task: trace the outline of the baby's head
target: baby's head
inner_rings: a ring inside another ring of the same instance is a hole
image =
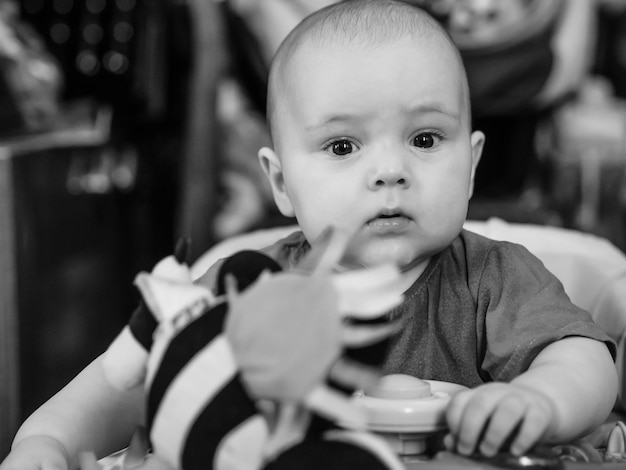
[[[469,98],[466,76],[458,51],[439,23],[423,11],[397,0],[351,0],[326,7],[303,20],[285,40],[276,54],[270,72],[268,96],[268,116],[274,149],[263,148],[259,153],[261,163],[269,178],[277,205],[284,215],[296,217],[307,239],[312,243],[329,226],[348,231],[355,237],[344,263],[348,265],[368,266],[391,261],[404,266],[414,262],[424,267],[431,256],[446,247],[461,231],[473,187],[474,173],[481,154],[484,136],[471,130]]]

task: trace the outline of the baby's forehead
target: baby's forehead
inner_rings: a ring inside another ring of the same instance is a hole
[[[391,0],[378,2],[341,2],[334,11],[332,6],[327,13],[315,14],[305,20],[293,30],[280,47],[275,57],[270,71],[268,95],[268,116],[270,127],[276,122],[276,107],[285,105],[284,101],[289,99],[285,90],[290,87],[307,68],[314,66],[315,57],[321,58],[325,54],[355,51],[361,53],[387,46],[391,46],[400,41],[411,41],[416,50],[427,48],[431,51],[444,57],[450,62],[450,73],[458,74],[464,101],[469,114],[469,92],[467,88],[467,79],[460,54],[449,35],[436,20],[423,11],[412,6]],[[349,10],[354,3],[356,10]],[[389,8],[384,15],[383,8]],[[366,5],[359,9],[358,5]]]
[[[328,35],[325,29],[318,29],[306,30],[291,39],[276,56],[270,75],[270,87],[274,81],[286,85],[295,78],[301,71],[314,66],[316,61],[322,61],[325,57],[333,55],[368,55],[377,50],[384,49],[397,56],[403,53],[407,54],[407,48],[393,48],[400,43],[410,44],[409,50],[418,54],[422,51],[429,55],[434,54],[445,60],[450,65],[450,72],[460,75],[461,80],[466,80],[465,70],[459,51],[445,32],[430,28],[417,30],[394,31],[387,33],[379,31],[375,35],[356,27],[354,31],[331,31]],[[412,59],[407,55],[406,60]]]
[[[332,49],[328,47],[329,39],[305,38],[284,56],[271,79],[270,86],[274,87],[274,100],[287,101],[295,96],[289,92],[307,92],[301,89],[300,83],[309,81],[309,71],[315,69],[323,69],[327,71],[326,77],[334,77],[339,81],[345,79],[341,71],[344,65],[349,68],[358,63],[367,63],[366,68],[377,67],[376,63],[387,63],[387,59],[397,62],[421,61],[423,67],[417,75],[413,75],[414,84],[433,82],[433,76],[442,72],[450,78],[456,79],[461,94],[463,99],[469,107],[469,94],[464,66],[457,50],[440,39],[415,35],[405,35],[401,37],[392,37],[372,43],[368,37],[362,41],[355,37],[346,38],[340,36],[334,40]],[[432,69],[432,60],[444,65],[436,70]],[[398,84],[402,77],[398,77]]]

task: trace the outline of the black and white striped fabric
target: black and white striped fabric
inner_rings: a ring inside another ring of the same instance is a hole
[[[148,369],[147,388],[147,424],[152,445],[155,453],[178,468],[187,470],[215,468],[259,468],[259,463],[263,460],[262,451],[269,432],[265,421],[244,389],[230,346],[222,333],[224,319],[227,312],[227,305],[222,303],[192,321],[183,329],[170,337],[163,333],[155,339]]]

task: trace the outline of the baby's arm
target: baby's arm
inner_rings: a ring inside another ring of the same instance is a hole
[[[447,418],[451,433],[446,439],[447,447],[467,456],[476,451],[491,457],[506,443],[510,445],[508,450],[517,455],[523,454],[537,443],[549,443],[566,442],[590,432],[605,420],[615,403],[617,388],[617,373],[608,349],[602,342],[582,337],[567,337],[548,346],[538,354],[527,371],[508,383],[489,383],[454,396],[447,413]]]
[[[130,392],[121,392],[111,387],[104,376],[100,356],[90,364],[72,381],[31,415],[20,427],[13,442],[12,451],[1,466],[1,470],[63,470],[76,468],[78,464],[78,457],[81,452],[91,451],[101,456],[122,448],[127,445],[136,426],[142,423],[144,410],[143,390],[140,386]]]

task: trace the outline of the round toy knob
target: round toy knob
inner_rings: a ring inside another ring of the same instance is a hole
[[[460,385],[431,380],[421,380],[412,376],[401,374],[393,374],[382,377],[374,388],[356,393],[353,398],[355,405],[363,408],[367,414],[368,428],[382,437],[396,453],[403,456],[418,455],[427,451],[429,437],[446,429],[445,410],[452,395],[466,388]]]
[[[445,409],[452,395],[466,387],[455,384],[431,380],[421,380],[411,376],[400,374],[393,374],[382,377],[376,386],[364,391],[359,392],[352,398],[355,405],[364,408],[368,417],[368,427],[371,431],[378,432],[407,433],[432,433],[445,428]]]
[[[365,395],[370,397],[384,399],[407,399],[409,400],[426,398],[432,396],[431,387],[429,383],[412,376],[401,374],[391,374],[381,378],[376,386],[365,391]]]

